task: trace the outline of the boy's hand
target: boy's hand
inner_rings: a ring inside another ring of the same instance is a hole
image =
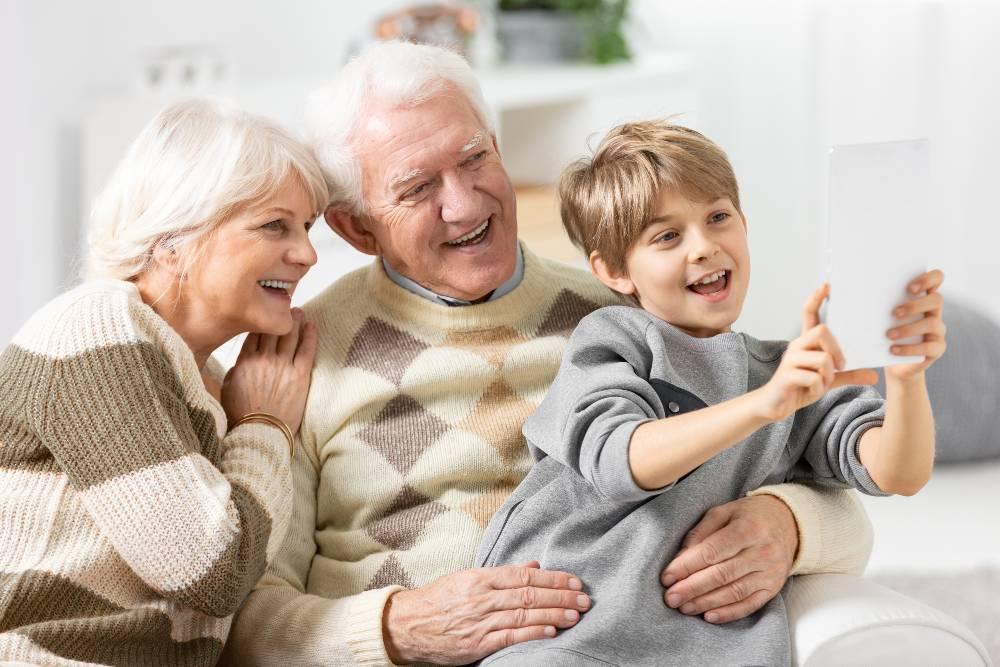
[[[943,354],[946,348],[946,328],[942,318],[943,296],[937,291],[945,278],[941,270],[932,270],[913,280],[907,288],[912,295],[924,295],[897,306],[892,313],[896,319],[911,318],[917,315],[922,315],[921,319],[910,323],[894,327],[887,331],[887,336],[892,340],[910,337],[922,337],[922,342],[903,345],[891,345],[891,354],[903,356],[925,356],[924,361],[916,363],[889,366],[885,368],[887,379],[905,380],[921,374]]]
[[[852,384],[873,384],[878,380],[875,371],[868,369],[838,372],[844,365],[844,357],[839,344],[826,325],[820,323],[819,310],[829,291],[829,285],[825,284],[809,297],[803,306],[802,317],[802,333],[798,338],[790,342],[778,368],[771,380],[759,390],[762,402],[762,413],[769,421],[781,421],[799,409],[815,402],[832,388]]]

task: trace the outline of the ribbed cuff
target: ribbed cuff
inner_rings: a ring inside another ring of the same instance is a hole
[[[799,544],[791,575],[825,573],[862,574],[871,552],[873,537],[872,525],[852,490],[819,487],[795,483],[761,487],[749,493],[748,496],[767,494],[778,498],[788,506],[796,521]]]
[[[354,597],[348,617],[347,630],[347,644],[357,664],[368,665],[393,665],[385,649],[383,634],[383,616],[386,603],[390,595],[404,589],[398,585],[364,592]]]

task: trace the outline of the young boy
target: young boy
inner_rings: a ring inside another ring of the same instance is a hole
[[[656,121],[623,125],[611,131],[590,159],[569,166],[560,183],[563,221],[571,239],[584,250],[598,279],[639,307],[611,306],[582,319],[566,349],[558,377],[523,431],[538,463],[488,525],[477,560],[483,566],[538,560],[543,568],[572,572],[583,581],[594,603],[577,625],[552,639],[516,645],[487,658],[483,664],[547,665],[773,665],[791,662],[787,622],[780,594],[750,617],[725,624],[665,606],[658,574],[680,547],[683,536],[709,508],[739,498],[762,485],[803,480],[854,487],[872,495],[913,494],[928,481],[933,462],[934,426],[923,372],[945,349],[938,270],[915,279],[908,288],[914,298],[893,311],[898,319],[922,313],[920,321],[889,330],[888,338],[923,337],[920,344],[892,347],[895,354],[924,356],[924,362],[886,368],[887,399],[865,385],[875,381],[873,370],[843,372],[843,353],[817,314],[828,289],[817,290],[805,303],[801,336],[791,342],[761,341],[730,329],[742,309],[750,271],[745,219],[741,211],[736,180],[724,152],[696,131]]]

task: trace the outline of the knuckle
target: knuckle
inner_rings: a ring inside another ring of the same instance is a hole
[[[702,556],[706,563],[713,565],[719,562],[721,558],[721,554],[719,550],[712,541],[706,541],[701,543]]]
[[[528,625],[528,612],[525,608],[514,610],[512,626],[516,627],[524,627]]]
[[[742,601],[749,597],[750,592],[746,583],[741,580],[740,581],[736,581],[729,584],[729,589],[734,601]]]
[[[534,588],[527,586],[521,589],[521,603],[524,608],[529,608],[534,605],[537,597]]]
[[[529,587],[532,581],[531,572],[528,568],[521,567],[517,569],[517,575],[519,583],[524,587]]]

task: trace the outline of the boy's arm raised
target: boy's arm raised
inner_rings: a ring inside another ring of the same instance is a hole
[[[885,492],[912,496],[929,480],[933,464],[935,440],[934,421],[925,380],[925,370],[941,356],[946,348],[944,323],[941,318],[943,299],[938,290],[943,280],[943,274],[936,270],[922,275],[911,283],[908,290],[915,295],[925,292],[924,296],[900,305],[893,313],[898,319],[920,314],[924,316],[915,322],[896,327],[887,332],[891,340],[920,335],[922,342],[909,345],[893,345],[892,354],[925,356],[924,362],[886,367],[886,412],[883,427],[870,429],[861,437],[858,456],[874,482]]]
[[[877,378],[872,370],[837,372],[844,364],[843,355],[836,340],[825,325],[819,323],[818,311],[829,290],[825,285],[810,296],[803,309],[802,335],[790,343],[774,376],[762,387],[729,401],[689,413],[645,423],[636,428],[629,445],[629,465],[635,482],[643,489],[659,488],[675,481],[720,452],[740,442],[766,424],[784,419],[800,408],[812,404],[832,388],[849,384],[873,384]],[[663,442],[671,442],[671,447],[664,447]]]

